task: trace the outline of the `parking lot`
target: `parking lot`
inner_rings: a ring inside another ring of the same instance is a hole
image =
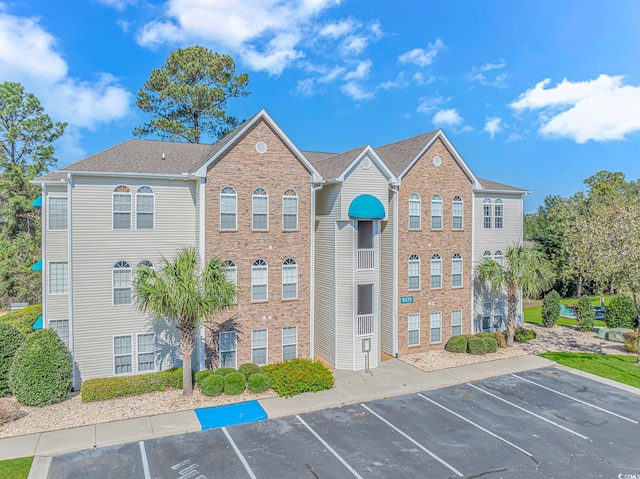
[[[195,479],[218,478],[435,478],[477,477],[611,478],[640,476],[640,396],[553,368],[545,368],[407,396],[242,425],[73,453],[53,458],[48,475],[49,479],[94,478]]]

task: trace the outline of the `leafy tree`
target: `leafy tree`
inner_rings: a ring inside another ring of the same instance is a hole
[[[231,98],[247,96],[248,74],[235,75],[235,63],[230,56],[217,54],[199,45],[172,51],[164,64],[159,68],[153,70],[150,76],[138,93],[136,104],[142,111],[151,115],[151,120],[143,125],[134,129],[133,134],[137,136],[145,136],[156,133],[162,138],[193,143],[200,143],[202,136],[207,135],[219,139],[238,125],[238,119],[226,114],[226,102]]]
[[[612,298],[605,312],[605,321],[608,328],[616,328],[620,327],[634,329],[636,325],[637,317],[636,309],[632,299],[626,295],[617,295]]]
[[[142,311],[176,324],[181,336],[180,344],[183,362],[183,394],[187,396],[193,393],[191,358],[194,347],[194,334],[199,325],[213,313],[219,311],[233,304],[237,293],[235,285],[227,281],[223,271],[222,261],[213,257],[201,270],[198,256],[194,248],[184,248],[179,250],[173,262],[163,258],[161,267],[157,270],[144,266],[139,267],[135,280],[135,293],[137,305]]]
[[[513,346],[520,292],[526,297],[536,296],[553,285],[554,275],[552,266],[541,251],[519,245],[509,247],[505,255],[505,260],[502,265],[492,259],[485,259],[475,268],[479,280],[489,282],[495,292],[506,292],[507,312],[507,346]]]

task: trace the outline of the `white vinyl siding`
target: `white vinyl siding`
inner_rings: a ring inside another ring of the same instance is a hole
[[[50,230],[67,230],[68,210],[68,202],[67,198],[57,197],[50,197],[49,200],[49,212],[48,210],[49,220],[48,225]]]
[[[136,199],[136,229],[154,229],[154,222],[155,200],[153,189],[148,186],[142,186],[137,190]]]
[[[282,360],[284,361],[296,358],[297,356],[297,327],[293,326],[294,327],[286,327],[282,328]]]
[[[113,305],[127,305],[131,304],[132,295],[131,294],[131,281],[132,273],[130,264],[125,261],[118,261],[113,268]]]
[[[282,299],[297,299],[298,271],[298,267],[296,261],[291,258],[287,258],[282,265]]]
[[[463,229],[463,201],[460,196],[456,196],[453,198],[452,209],[452,228],[455,230],[459,230]]]
[[[117,186],[114,190],[112,197],[112,201],[113,229],[131,229],[131,193],[128,187],[124,186]]]
[[[440,254],[434,254],[431,259],[430,268],[430,285],[431,289],[437,289],[442,287],[442,260]]]
[[[430,315],[430,343],[440,343],[442,340],[442,312],[431,312]]]
[[[237,230],[237,193],[231,186],[227,186],[222,188],[220,195],[220,230]]]
[[[68,294],[68,262],[49,262],[49,294]]]
[[[156,371],[155,358],[155,353],[156,349],[155,342],[155,333],[144,333],[137,335],[137,371],[140,372]]]
[[[408,346],[420,345],[420,314],[409,314],[408,317]]]
[[[121,336],[115,336],[113,339],[114,375],[133,373],[132,352],[132,335],[123,335]]]
[[[267,365],[267,343],[268,329],[260,329],[258,330],[252,330],[252,363],[259,365]]]
[[[455,253],[453,257],[452,262],[452,287],[462,287],[463,283],[463,261],[462,257],[459,253]]]
[[[252,288],[251,297],[252,301],[267,301],[268,297],[268,265],[263,259],[257,259],[252,266]]]
[[[254,191],[252,197],[252,230],[268,230],[268,194],[263,188],[259,188]]]
[[[237,331],[230,331],[228,332],[221,332],[219,336],[220,352],[220,367],[227,367],[236,368],[237,358]]]
[[[293,231],[298,230],[298,198],[296,192],[292,190],[286,190],[283,196],[283,209],[282,230]]]
[[[433,195],[431,201],[431,229],[435,229],[438,230],[443,228],[442,216],[443,214],[443,204],[441,196],[437,195]]]
[[[69,348],[69,329],[68,325],[69,321],[67,320],[50,320],[49,323],[50,328],[56,332],[60,338],[65,344]]]
[[[456,310],[451,313],[452,336],[462,335],[462,310]]]
[[[411,194],[409,201],[409,229],[421,229],[421,200],[420,196],[414,193],[415,194]]]
[[[419,255],[413,254],[409,257],[408,266],[408,290],[420,290],[420,260]]]

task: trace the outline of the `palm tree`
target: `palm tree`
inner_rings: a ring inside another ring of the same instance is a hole
[[[508,248],[503,265],[492,259],[485,259],[476,268],[476,273],[479,280],[489,282],[495,292],[505,292],[507,304],[507,346],[513,345],[520,292],[526,297],[533,297],[548,289],[552,286],[554,278],[552,267],[541,251],[518,245]]]
[[[147,266],[139,266],[135,280],[135,295],[138,308],[156,318],[161,318],[175,324],[180,332],[180,345],[183,362],[183,396],[192,395],[193,390],[191,366],[191,358],[194,347],[194,334],[199,325],[214,312],[219,311],[234,303],[237,294],[235,285],[227,281],[223,269],[223,263],[217,258],[211,258],[202,271],[195,248],[187,247],[179,250],[174,260],[170,261],[163,257],[161,268],[157,271]]]

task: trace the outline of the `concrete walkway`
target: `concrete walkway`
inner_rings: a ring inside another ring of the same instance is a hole
[[[497,360],[429,372],[425,372],[398,360],[385,361],[377,368],[369,372],[334,370],[335,388],[317,393],[307,393],[290,398],[271,398],[259,401],[270,418],[301,414],[322,409],[410,394],[474,381],[500,375],[551,366],[556,363],[537,356],[523,356],[513,358]],[[45,478],[51,457],[75,451],[199,431],[201,426],[193,410],[184,411],[53,431],[0,439],[0,460],[32,456],[36,456],[28,478]]]

